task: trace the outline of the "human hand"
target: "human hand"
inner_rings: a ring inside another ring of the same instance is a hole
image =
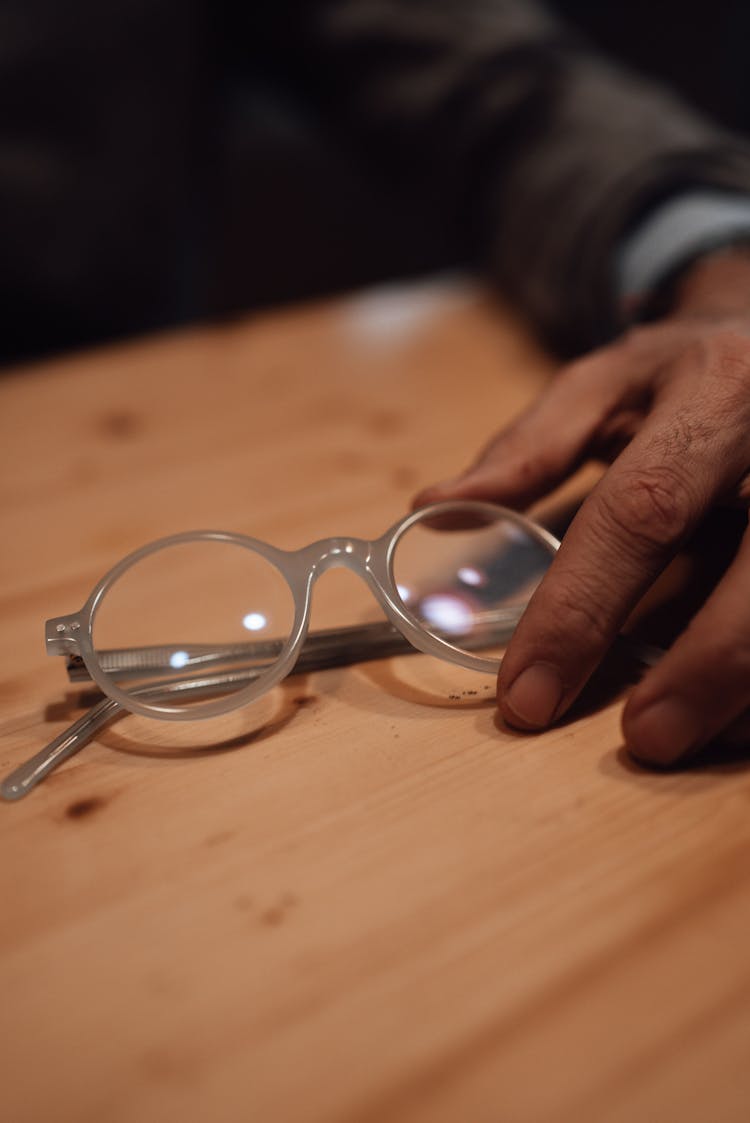
[[[498,702],[509,725],[540,730],[561,716],[571,705],[637,603],[715,503],[750,503],[750,257],[731,254],[702,261],[683,282],[674,314],[656,324],[635,328],[613,343],[565,367],[548,390],[508,428],[497,434],[465,474],[421,491],[415,504],[453,498],[487,499],[523,507],[550,490],[588,458],[610,459],[611,465],[578,512],[549,571],[530,602],[504,658],[498,681]],[[736,555],[707,600],[664,658],[633,691],[623,712],[623,736],[632,755],[650,763],[669,764],[713,740],[750,706],[750,528]]]

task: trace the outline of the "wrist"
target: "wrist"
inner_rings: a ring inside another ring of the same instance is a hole
[[[750,313],[750,240],[744,243],[730,246],[708,253],[691,263],[674,281],[672,291],[671,314],[681,316],[691,316],[741,315]]]
[[[614,266],[621,317],[624,323],[662,319],[674,312],[679,292],[680,301],[689,299],[682,291],[683,280],[699,265],[728,250],[750,245],[750,193],[731,193],[702,189],[687,189],[668,199],[647,214],[627,233],[619,247]],[[709,284],[707,280],[700,285],[702,294],[689,297],[702,304]],[[721,308],[726,308],[728,297],[712,297],[711,306],[719,299]],[[739,291],[746,290],[743,282]]]

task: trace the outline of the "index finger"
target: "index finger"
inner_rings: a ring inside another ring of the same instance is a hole
[[[695,395],[679,401],[672,395],[653,412],[641,431],[615,462],[577,514],[548,573],[536,591],[512,639],[501,668],[498,686],[500,705],[509,723],[524,728],[542,728],[560,716],[572,703],[642,595],[674,555],[718,495],[729,487],[743,471],[744,440],[737,440],[737,420],[713,425],[706,419],[717,415],[717,404]]]

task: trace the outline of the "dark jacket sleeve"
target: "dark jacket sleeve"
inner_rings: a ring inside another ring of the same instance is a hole
[[[445,213],[471,228],[477,253],[495,279],[556,349],[570,353],[601,341],[617,329],[612,264],[617,245],[630,225],[648,208],[673,193],[698,184],[750,191],[750,148],[689,109],[667,91],[602,59],[541,7],[528,0],[306,0],[296,8],[297,65],[326,96],[331,110],[398,166],[414,165],[434,191],[444,195]]]

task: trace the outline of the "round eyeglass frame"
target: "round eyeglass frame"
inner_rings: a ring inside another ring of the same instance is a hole
[[[419,651],[469,669],[496,674],[502,660],[476,656],[433,634],[417,619],[399,593],[393,573],[393,558],[400,539],[414,525],[454,513],[482,516],[517,525],[554,557],[560,544],[555,536],[526,516],[505,507],[483,501],[461,500],[441,502],[417,509],[394,523],[385,533],[372,540],[339,537],[325,538],[297,550],[283,550],[255,538],[237,533],[206,530],[185,532],[160,538],[127,555],[99,580],[80,611],[62,618],[69,636],[89,673],[105,694],[130,712],[163,720],[199,720],[225,714],[255,701],[288,676],[294,666],[308,632],[313,584],[329,568],[342,567],[358,574],[370,588],[391,624]],[[278,570],[291,592],[295,613],[290,632],[276,659],[246,686],[216,700],[184,706],[167,706],[143,702],[114,684],[110,675],[100,664],[93,641],[94,622],[103,598],[120,577],[144,558],[172,546],[199,541],[214,541],[234,545],[258,553]]]

